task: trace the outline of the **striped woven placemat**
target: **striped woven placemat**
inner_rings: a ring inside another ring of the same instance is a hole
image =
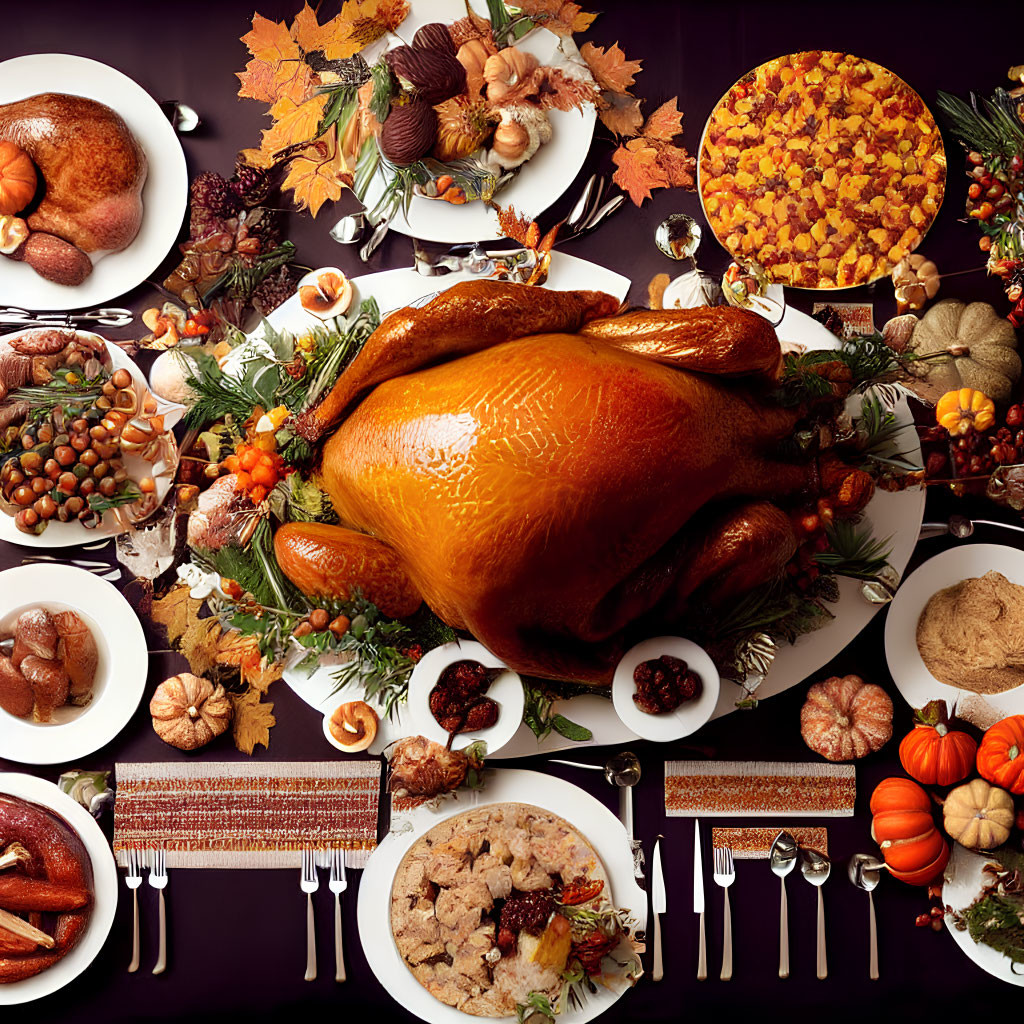
[[[665,765],[665,806],[667,816],[736,817],[775,816],[782,815],[804,817],[853,816],[856,793],[855,769],[852,765],[794,762],[667,761]]]
[[[716,848],[727,846],[731,848],[735,859],[768,859],[772,845],[784,826],[773,826],[769,827],[712,827],[712,846]],[[827,828],[819,826],[790,826],[785,830],[790,833],[799,845],[813,849],[827,856],[828,852]]]
[[[126,865],[126,848],[166,848],[168,868],[298,868],[303,848],[345,848],[348,867],[361,868],[376,845],[381,763],[368,761],[270,762],[123,763],[115,765],[116,783],[114,851],[119,864]]]

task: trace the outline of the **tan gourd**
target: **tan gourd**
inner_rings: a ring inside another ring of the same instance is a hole
[[[1000,845],[1008,840],[1014,817],[1013,800],[1009,793],[979,778],[956,788],[947,795],[943,807],[943,822],[945,830],[950,837],[969,849],[991,849]]]
[[[525,126],[516,121],[503,121],[496,130],[492,142],[492,150],[504,160],[514,160],[523,154],[530,142],[529,133]]]
[[[910,370],[918,378],[911,386],[925,401],[934,402],[944,393],[965,388],[980,390],[998,403],[1012,398],[1013,386],[1021,377],[1021,359],[1016,350],[1017,342],[1014,327],[988,303],[978,302],[966,304],[956,299],[946,299],[933,305],[913,331],[908,348],[909,352],[923,358],[910,363]]]
[[[533,55],[520,50],[513,46],[504,49],[488,58],[483,68],[483,78],[487,88],[487,96],[490,101],[500,103],[512,89],[530,75],[538,66],[538,61]]]
[[[227,730],[231,720],[233,709],[223,687],[190,673],[181,673],[166,680],[158,686],[150,702],[150,711],[154,729],[159,737],[172,746],[185,750],[196,750]]]
[[[467,78],[467,92],[470,97],[475,97],[482,93],[485,85],[484,76],[484,67],[489,57],[495,53],[494,47],[479,39],[474,39],[466,42],[459,49],[456,55],[457,59],[466,70]]]

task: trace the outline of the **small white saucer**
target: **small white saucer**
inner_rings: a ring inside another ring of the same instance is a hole
[[[613,676],[612,693],[614,709],[624,724],[642,738],[658,742],[667,742],[687,736],[695,732],[711,718],[717,704],[720,686],[720,677],[710,657],[701,647],[691,641],[678,637],[667,636],[648,639],[631,648],[620,661]],[[663,656],[668,655],[684,660],[690,669],[701,678],[702,694],[694,700],[686,701],[673,711],[660,714],[652,714],[642,711],[633,700],[636,689],[634,670],[643,662]]]

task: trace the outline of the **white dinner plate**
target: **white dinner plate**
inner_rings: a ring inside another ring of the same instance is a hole
[[[513,206],[517,212],[532,220],[554,203],[571,184],[585,161],[593,137],[596,115],[595,107],[587,106],[584,110],[548,111],[553,131],[552,136],[522,168],[513,180],[496,194],[494,201],[504,207]],[[413,197],[407,217],[399,210],[391,221],[391,229],[422,240],[451,243],[483,241],[502,237],[496,212],[481,201],[472,201],[458,207],[440,200]],[[397,34],[410,43],[416,30],[424,24],[436,22],[450,23],[466,16],[466,3],[462,0],[417,0]],[[563,38],[546,29],[537,28],[516,42],[516,47],[534,55],[542,65],[558,65],[571,56],[583,63],[570,37]],[[364,201],[366,208],[371,210],[383,193],[387,181],[382,164],[369,183]],[[386,46],[381,42],[365,49],[364,55],[371,65]],[[472,0],[471,7],[486,18],[488,5],[482,0]]]
[[[88,529],[78,522],[63,523],[55,519],[50,522],[41,534],[27,534],[18,529],[12,516],[0,510],[0,539],[19,545],[49,549],[85,544],[119,533],[114,517],[108,512],[96,529]],[[138,366],[120,347],[91,332],[77,330],[77,334],[104,342],[111,356],[113,369],[127,368],[137,384],[148,389],[148,381]],[[159,413],[164,415],[165,430],[170,431],[183,415],[185,407],[165,400],[154,394]],[[138,455],[123,456],[123,463],[134,480],[152,474],[152,466]],[[172,475],[156,476],[156,493],[162,503],[173,484]],[[40,328],[32,328],[6,336],[12,339]]]
[[[28,764],[57,764],[87,756],[113,739],[128,722],[142,698],[148,671],[148,648],[141,625],[133,608],[112,584],[83,569],[58,564],[30,564],[0,572],[0,629],[10,633],[19,612],[37,604],[53,610],[73,610],[78,612],[92,631],[100,655],[92,699],[83,707],[64,706],[55,710],[52,722],[43,724],[14,716],[0,708],[0,757]]]
[[[885,648],[888,667],[899,692],[912,708],[923,708],[930,700],[943,699],[953,716],[961,703],[983,701],[992,712],[985,715],[993,721],[1011,715],[1024,713],[1024,685],[996,694],[979,694],[940,682],[926,667],[916,643],[917,625],[924,608],[935,593],[968,578],[977,578],[992,570],[1000,572],[1012,583],[1024,586],[1024,550],[1003,545],[961,542],[924,562],[901,585],[889,609],[885,629]]]
[[[615,711],[626,727],[645,739],[660,742],[668,742],[690,735],[695,732],[711,718],[718,701],[720,685],[719,673],[710,657],[698,644],[680,637],[665,636],[650,638],[634,646],[623,656],[615,670],[612,686],[612,698]],[[688,667],[700,677],[703,690],[696,700],[686,701],[673,711],[660,714],[650,714],[641,710],[632,699],[637,690],[633,671],[644,661],[658,658],[663,655],[669,655],[685,661]]]
[[[973,852],[954,842],[952,846],[952,852],[943,875],[942,904],[960,912],[969,906],[980,896],[983,882],[983,867],[992,860],[984,854]],[[988,945],[974,942],[967,930],[959,930],[947,914],[945,920],[946,927],[956,943],[970,960],[994,977],[1020,987],[1024,987],[1024,972],[1014,969],[1014,964],[1008,957]]]
[[[399,953],[390,928],[390,906],[393,878],[404,856],[419,837],[451,816],[491,803],[518,802],[534,805],[562,817],[594,847],[608,875],[610,902],[632,914],[641,930],[647,925],[647,898],[634,878],[633,856],[625,829],[613,813],[587,792],[563,780],[541,773],[514,768],[486,772],[484,790],[462,790],[433,804],[422,805],[405,816],[403,831],[389,833],[370,856],[360,882],[357,912],[360,941],[369,964],[380,983],[400,1006],[431,1024],[464,1024],[482,1020],[440,1002],[418,983]],[[561,1024],[585,1024],[609,1008],[621,995],[601,987],[596,994],[589,994],[580,1009],[565,1009],[558,1019]]]
[[[146,154],[149,169],[142,193],[143,219],[139,233],[127,248],[99,259],[89,277],[80,286],[66,286],[45,280],[28,265],[0,257],[0,304],[43,310],[57,310],[99,306],[126,293],[146,279],[174,247],[184,216],[188,195],[188,180],[184,154],[173,128],[155,100],[137,83],[112,67],[81,56],[51,53],[21,56],[0,63],[0,105],[47,92],[61,92],[90,98],[109,106],[124,119]]]
[[[828,606],[836,617],[820,630],[800,637],[794,645],[781,645],[769,673],[756,692],[760,700],[793,687],[826,665],[863,630],[880,608],[863,600],[858,580],[839,579],[840,601]],[[522,757],[587,746],[627,743],[640,737],[615,714],[608,692],[580,695],[558,705],[558,710],[593,733],[593,739],[579,744],[553,731],[540,743],[525,723],[496,756],[500,758]],[[916,545],[926,499],[922,488],[896,492],[876,491],[864,514],[878,539],[892,538],[890,564],[902,574]],[[438,279],[426,278],[411,269],[399,269],[352,279],[356,292],[353,308],[368,295],[377,299],[382,315],[461,281],[479,279],[466,271]],[[555,289],[600,289],[625,300],[630,280],[599,266],[561,253],[554,253],[546,286]],[[283,678],[304,701],[328,715],[341,700],[364,699],[361,685],[350,682],[339,692],[332,676],[338,666],[325,660],[311,676],[286,668]],[[777,331],[781,341],[811,349],[837,348],[840,342],[816,320],[790,307]],[[275,329],[301,333],[317,327],[321,322],[303,309],[296,294],[270,315],[269,322]],[[370,752],[375,754],[399,737],[413,734],[412,718],[406,705],[398,705],[389,717],[382,720]],[[920,458],[920,446],[906,402],[901,400],[896,413],[904,429],[899,440],[910,458]],[[739,684],[722,679],[714,718],[731,712],[744,693]],[[850,408],[858,409],[860,398],[853,399]],[[369,701],[380,712],[379,702]]]
[[[485,742],[488,756],[495,753],[509,742],[521,726],[524,707],[524,693],[520,676],[509,668],[482,644],[474,641],[458,640],[440,646],[426,653],[416,665],[410,677],[407,702],[409,712],[415,732],[443,745],[448,745],[449,735],[434,718],[429,706],[429,697],[444,670],[449,666],[461,661],[476,661],[488,668],[505,669],[491,684],[485,695],[499,704],[499,717],[491,728],[461,733],[455,736],[451,746],[459,751],[478,741]]]
[[[15,1005],[38,999],[64,987],[86,969],[99,953],[110,932],[114,919],[118,895],[117,869],[107,840],[94,818],[80,805],[51,783],[33,776],[17,773],[0,773],[0,792],[45,807],[64,820],[79,837],[91,861],[94,899],[89,922],[79,941],[70,952],[51,967],[32,977],[12,983],[0,984],[0,1005]]]

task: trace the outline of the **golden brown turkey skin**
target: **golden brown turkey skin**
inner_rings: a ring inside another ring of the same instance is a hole
[[[702,509],[792,493],[807,484],[809,468],[772,460],[771,447],[790,432],[798,414],[764,402],[756,385],[681,370],[597,337],[549,332],[514,340],[378,384],[341,425],[323,449],[323,482],[346,526],[370,533],[398,553],[413,583],[436,614],[452,626],[470,631],[502,659],[521,671],[559,678],[607,680],[631,624],[664,608],[676,608],[718,569],[735,571],[736,524],[700,523],[713,554],[703,556],[702,576],[688,572],[692,556],[684,527]],[[761,318],[729,310],[717,335],[712,333],[689,355],[712,361],[724,372],[768,377],[778,362],[778,341],[765,345]],[[763,558],[752,586],[781,568],[763,553],[794,543],[785,515],[748,517],[740,532],[768,539],[752,546]],[[650,332],[630,330],[628,346],[652,347]],[[719,559],[713,553],[722,530],[729,541]],[[732,356],[707,353],[717,339]]]
[[[87,253],[122,250],[137,236],[142,220],[141,194],[147,175],[147,161],[143,151],[121,116],[105,105],[83,97],[48,92],[0,106],[0,139],[15,143],[29,154],[45,181],[45,194],[26,222],[32,230],[58,236]]]

